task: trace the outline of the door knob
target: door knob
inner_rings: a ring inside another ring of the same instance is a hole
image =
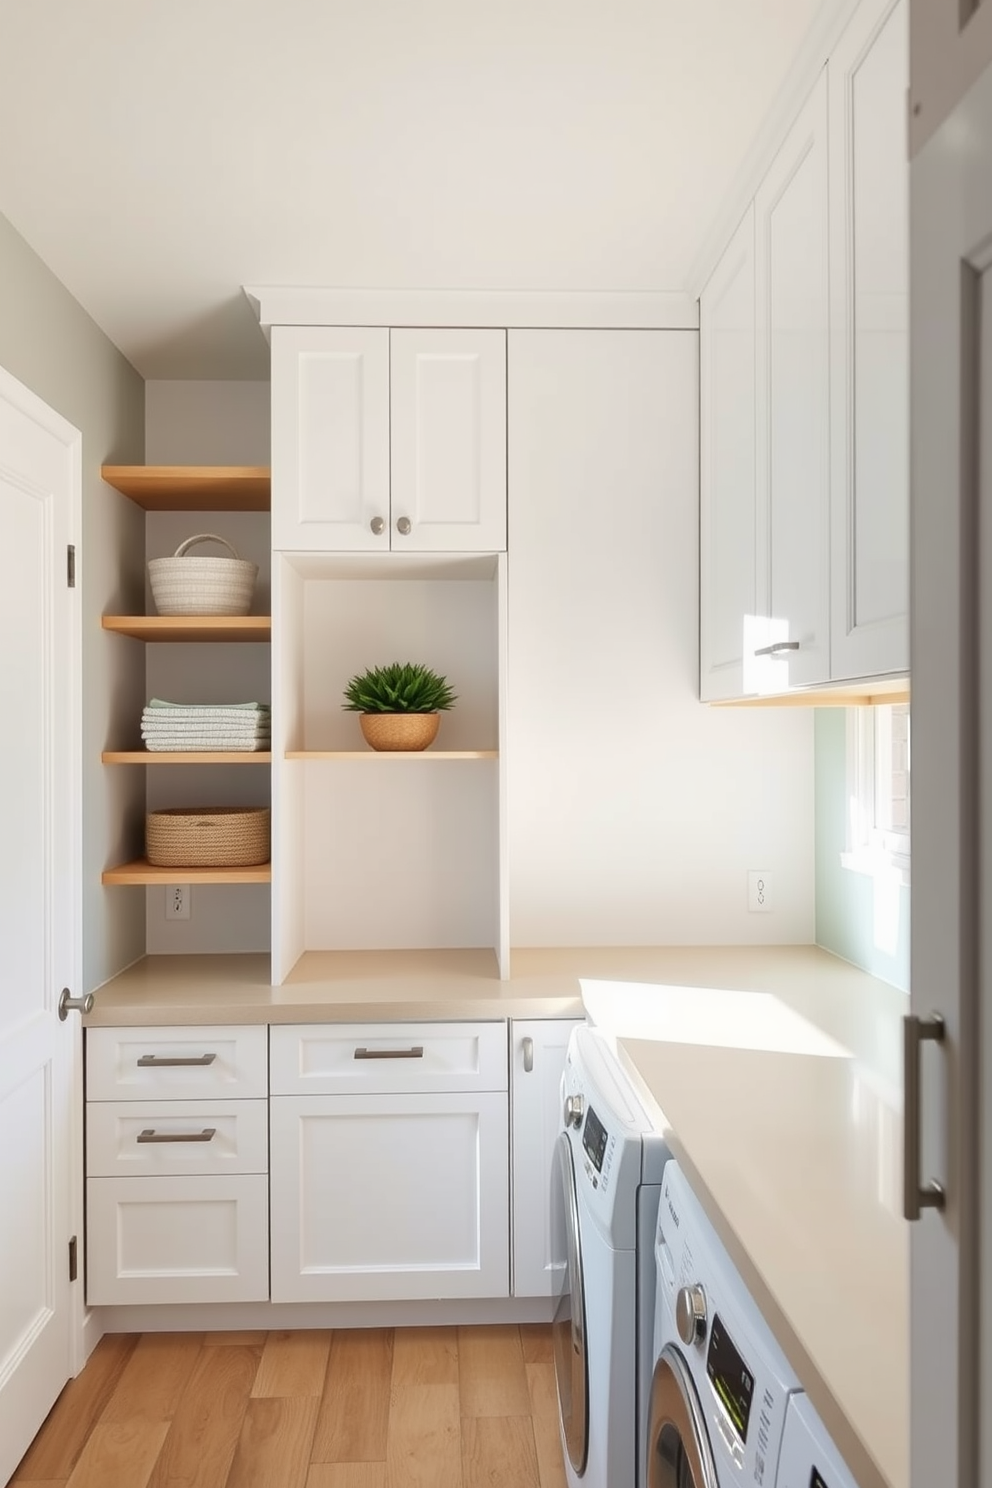
[[[403,516],[397,519],[396,527],[399,534],[405,536],[409,535],[412,529],[412,524],[409,517]]]
[[[58,1014],[60,1021],[66,1021],[69,1011],[78,1011],[85,1014],[91,1012],[94,1005],[94,997],[92,993],[88,993],[78,999],[71,996],[68,987],[63,987],[60,996],[58,1006]]]

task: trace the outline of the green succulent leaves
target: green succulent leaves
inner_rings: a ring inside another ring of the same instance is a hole
[[[457,698],[445,678],[420,663],[393,663],[382,667],[370,669],[351,678],[345,689],[343,709],[364,713],[430,713],[450,709]]]

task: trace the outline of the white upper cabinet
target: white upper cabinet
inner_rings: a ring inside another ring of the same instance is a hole
[[[823,682],[829,679],[829,452],[827,80],[823,72],[786,138],[756,196],[757,474],[757,596],[759,613],[767,618],[747,640],[743,681],[745,692],[774,691]]]
[[[834,679],[903,671],[908,668],[908,402],[908,186],[906,96],[908,73],[908,0],[863,0],[829,63],[831,207],[831,523],[832,527],[831,670]]]
[[[385,328],[272,327],[272,542],[277,551],[467,552],[504,550],[506,545],[506,339],[504,330],[389,330]]]
[[[700,462],[701,625],[700,630],[701,698],[708,701],[739,696],[743,690],[743,652],[744,616],[755,615],[755,290],[754,211],[751,205],[700,298],[701,449]]]

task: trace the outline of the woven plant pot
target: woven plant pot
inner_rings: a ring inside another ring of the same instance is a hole
[[[422,751],[432,743],[438,732],[440,717],[439,712],[398,714],[378,713],[361,713],[359,717],[363,736],[375,751]]]
[[[251,605],[259,566],[249,561],[240,559],[232,546],[217,534],[198,534],[182,542],[173,556],[153,559],[148,562],[149,581],[156,607],[160,615],[248,615]],[[230,551],[231,558],[187,556],[192,547],[206,541],[218,543]]]
[[[172,808],[151,812],[146,817],[146,856],[151,865],[164,867],[247,867],[268,863],[270,856],[270,808]]]

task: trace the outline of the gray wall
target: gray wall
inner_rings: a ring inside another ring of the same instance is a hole
[[[868,875],[843,867],[839,858],[846,847],[846,724],[844,708],[815,709],[816,889],[816,943],[878,977],[908,991],[910,970],[909,945],[910,890],[908,885],[886,887]]]
[[[125,611],[143,602],[143,513],[101,481],[101,464],[144,462],[144,385],[142,379],[4,217],[0,216],[0,365],[76,427],[82,433],[82,528],[77,563],[82,612],[83,717],[82,889],[84,986],[94,988],[145,952],[144,892],[140,889],[102,889],[101,869],[124,855],[124,845],[143,809],[143,771],[102,767],[99,756],[121,719],[143,704],[144,668],[142,645],[101,632],[100,614]]]

